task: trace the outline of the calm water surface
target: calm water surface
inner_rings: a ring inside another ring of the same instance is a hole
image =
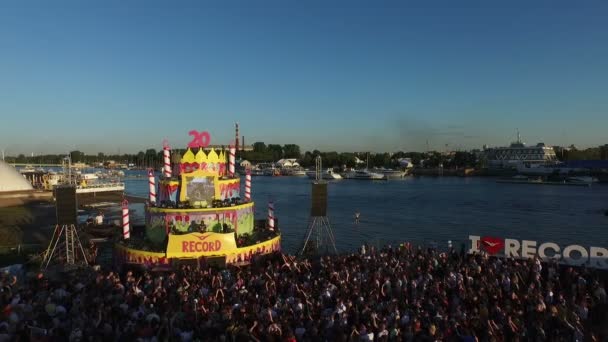
[[[342,180],[330,182],[328,186],[328,215],[340,250],[352,250],[365,242],[381,245],[408,241],[419,244],[434,242],[445,245],[449,239],[457,243],[467,240],[469,235],[485,235],[542,241],[551,241],[563,244],[577,243],[587,246],[608,246],[608,217],[604,215],[604,210],[608,209],[608,185],[598,184],[588,187],[553,186],[510,184],[496,183],[495,178],[425,177],[411,177],[402,180],[378,181]],[[252,196],[256,204],[256,217],[265,218],[268,200],[273,200],[283,235],[283,248],[292,253],[301,245],[308,225],[311,186],[309,179],[294,177],[252,177]],[[148,196],[147,180],[126,180],[127,193],[139,196]],[[354,211],[361,212],[360,224],[354,224]],[[136,210],[136,214],[142,215],[143,207]]]

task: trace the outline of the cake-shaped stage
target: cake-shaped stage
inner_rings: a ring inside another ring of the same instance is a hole
[[[241,179],[235,174],[235,148],[231,145],[228,151],[212,149],[205,151],[210,141],[208,133],[192,131],[189,133],[195,137],[176,165],[171,165],[170,150],[166,141],[163,148],[164,164],[162,175],[158,179],[157,187],[153,170],[149,170],[150,196],[146,209],[146,220],[145,233],[138,236],[130,236],[128,221],[123,232],[125,239],[116,244],[114,260],[119,264],[129,263],[150,266],[170,265],[182,259],[197,259],[201,262],[210,261],[228,264],[247,262],[254,256],[280,251],[280,235],[275,221],[273,204],[269,203],[268,218],[260,220],[254,220],[254,204],[250,197],[251,177],[247,171],[245,188],[241,192]]]

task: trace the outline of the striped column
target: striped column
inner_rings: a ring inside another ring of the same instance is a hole
[[[274,211],[274,206],[273,202],[269,202],[268,207],[268,226],[269,230],[273,231],[275,230]]]
[[[163,155],[164,167],[163,172],[165,177],[170,179],[172,175],[172,171],[170,157],[170,148],[167,144],[163,148]]]
[[[155,181],[154,170],[152,169],[148,169],[149,190],[149,199],[151,204],[155,204],[156,202],[156,190]]]
[[[236,150],[234,145],[230,145],[229,150],[229,173],[230,177],[234,177],[235,175],[235,156]]]
[[[128,201],[125,199],[122,203],[122,218],[123,234],[123,238],[125,239],[129,239],[130,237],[130,231],[129,212]]]
[[[249,168],[246,170],[245,185],[245,201],[249,202],[250,200],[251,202],[251,171]]]

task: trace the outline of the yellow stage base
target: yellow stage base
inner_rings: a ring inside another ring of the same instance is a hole
[[[149,268],[163,266],[167,267],[173,265],[175,261],[183,260],[202,259],[224,260],[226,265],[247,263],[255,256],[272,254],[281,250],[281,236],[278,235],[273,238],[250,246],[242,247],[236,247],[233,233],[224,234],[218,233],[192,233],[180,235],[170,235],[166,252],[152,252],[131,248],[119,243],[115,243],[114,254],[114,265],[119,266],[127,264],[134,264]]]

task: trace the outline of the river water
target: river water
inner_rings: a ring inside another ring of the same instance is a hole
[[[608,206],[608,185],[596,184],[589,187],[512,184],[496,183],[496,178],[474,177],[411,177],[401,180],[379,181],[344,180],[330,181],[328,187],[328,215],[336,240],[338,249],[342,251],[353,250],[365,242],[375,245],[395,244],[407,241],[417,244],[435,243],[445,247],[450,239],[456,245],[468,240],[469,235],[491,236],[540,241],[550,241],[562,244],[580,244],[584,246],[608,246],[608,216],[603,215]],[[252,177],[252,197],[256,204],[256,218],[266,218],[268,200],[275,202],[275,211],[283,237],[283,249],[294,253],[303,241],[309,223],[311,183],[307,177]],[[146,197],[148,192],[147,179],[126,180],[126,190],[129,194]],[[353,223],[355,211],[360,211],[360,224]],[[136,212],[136,216],[144,213],[141,207]]]

